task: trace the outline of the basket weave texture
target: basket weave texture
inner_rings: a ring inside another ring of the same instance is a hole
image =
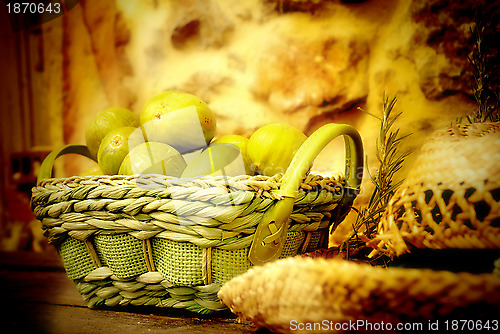
[[[190,180],[154,175],[126,176],[93,176],[58,179],[45,179],[33,189],[31,203],[35,217],[41,221],[46,237],[60,252],[68,277],[74,281],[89,306],[144,305],[183,308],[204,313],[226,308],[216,295],[221,285],[233,277],[247,271],[252,265],[247,256],[257,227],[265,212],[281,199],[279,192],[282,174],[272,176],[206,177]],[[325,245],[329,228],[341,207],[343,180],[342,174],[320,175],[311,173],[302,181],[289,221],[289,225],[281,258],[315,250]]]
[[[470,249],[500,249],[500,122],[451,126],[435,132],[423,146],[414,166],[390,202],[379,224],[378,235],[367,244],[378,251],[397,256],[409,252],[408,244],[418,248],[445,249],[449,248]]]

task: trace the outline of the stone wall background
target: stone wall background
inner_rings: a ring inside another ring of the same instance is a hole
[[[398,97],[396,109],[404,114],[394,126],[403,134],[414,133],[404,144],[413,151],[399,177],[410,168],[421,144],[431,132],[473,112],[476,105],[470,92],[471,69],[466,57],[472,46],[471,26],[475,7],[485,1],[419,0],[370,0],[366,1],[314,0],[267,0],[247,1],[215,0],[150,0],[142,1],[114,0],[98,1],[82,0],[68,13],[33,30],[10,35],[4,30],[1,41],[11,49],[4,48],[5,55],[13,63],[20,63],[21,72],[3,64],[9,79],[3,82],[1,107],[4,120],[2,141],[3,157],[13,152],[40,149],[49,150],[66,143],[84,143],[84,127],[94,115],[110,106],[127,107],[138,113],[149,98],[167,89],[185,90],[204,98],[216,113],[218,121],[217,136],[233,133],[249,136],[259,127],[270,122],[285,122],[309,134],[322,125],[330,122],[347,123],[357,128],[362,135],[370,168],[376,167],[375,142],[378,132],[378,121],[358,109],[377,115],[381,115],[383,94]],[[335,141],[318,157],[314,168],[321,171],[343,169],[343,142]],[[88,162],[73,158],[63,161],[58,176],[73,175],[87,167]],[[498,2],[488,2],[487,13],[498,12]],[[24,107],[19,106],[19,101],[25,101]],[[364,189],[371,189],[368,181]]]

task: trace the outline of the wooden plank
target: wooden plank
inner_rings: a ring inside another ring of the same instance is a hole
[[[17,303],[10,306],[3,314],[7,318],[1,321],[3,329],[7,329],[6,333],[23,332],[50,333],[92,333],[121,334],[132,333],[136,334],[149,333],[218,333],[255,333],[256,328],[248,324],[238,324],[234,319],[214,318],[216,319],[191,317],[186,316],[182,317],[169,316],[164,314],[147,314],[124,312],[118,312],[102,310],[91,310],[87,308],[62,305],[27,303]]]
[[[2,287],[2,310],[0,314],[0,320],[2,324],[2,332],[67,333],[91,333],[122,334],[131,333],[135,334],[150,333],[234,333],[268,333],[267,330],[258,330],[252,323],[238,323],[235,315],[228,311],[214,315],[200,315],[184,310],[136,307],[128,307],[96,310],[88,308],[71,280],[67,278],[57,254],[26,252],[0,252],[0,287]]]
[[[34,270],[43,271],[64,271],[63,265],[60,257],[56,250],[51,246],[50,250],[43,252],[26,251],[4,252],[0,252],[0,268],[16,271],[26,270],[36,271]]]
[[[77,290],[73,281],[69,280],[64,272],[55,272],[5,271],[0,279],[1,285],[4,290],[2,298],[11,302],[28,303],[36,303],[60,305],[68,305],[85,307],[86,305],[82,297]]]

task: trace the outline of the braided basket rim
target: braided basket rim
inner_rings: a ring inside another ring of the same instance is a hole
[[[54,190],[66,187],[76,187],[80,185],[92,185],[115,186],[123,185],[132,186],[137,186],[138,179],[144,187],[149,184],[166,185],[173,185],[187,187],[193,186],[202,188],[219,187],[241,189],[242,185],[247,185],[248,190],[277,191],[285,174],[279,173],[272,176],[258,175],[242,175],[229,177],[225,176],[212,176],[208,175],[196,178],[181,178],[156,174],[114,175],[76,176],[44,179],[31,190],[35,193],[45,190]],[[300,189],[305,190],[309,190],[314,186],[321,186],[330,191],[336,190],[330,187],[331,182],[337,185],[345,185],[345,178],[343,172],[316,172],[312,171],[306,175],[300,185]],[[264,195],[269,193],[263,192]]]

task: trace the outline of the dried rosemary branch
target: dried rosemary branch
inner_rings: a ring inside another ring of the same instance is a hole
[[[354,225],[354,234],[344,247],[348,248],[363,248],[365,243],[358,238],[358,233],[362,232],[365,236],[369,238],[377,232],[378,223],[389,202],[390,199],[404,180],[394,182],[394,175],[401,169],[405,158],[412,152],[409,150],[400,151],[399,146],[402,140],[410,135],[399,136],[399,129],[391,132],[391,128],[397,119],[401,116],[401,112],[393,116],[392,113],[397,100],[395,95],[390,101],[384,94],[383,99],[383,111],[382,118],[364,111],[371,116],[377,118],[380,122],[379,136],[376,143],[376,156],[380,165],[375,176],[368,171],[367,173],[375,187],[367,206],[359,210],[355,209],[358,213]]]
[[[472,91],[478,107],[473,116],[466,116],[470,123],[491,121],[492,122],[500,121],[500,101],[499,97],[500,93],[500,88],[495,85],[493,81],[498,79],[494,72],[495,64],[498,58],[496,49],[491,48],[492,40],[496,36],[491,36],[486,32],[491,30],[479,12],[476,12],[474,25],[470,29],[474,39],[474,46],[470,56],[466,56],[473,69],[473,78],[471,84]]]

